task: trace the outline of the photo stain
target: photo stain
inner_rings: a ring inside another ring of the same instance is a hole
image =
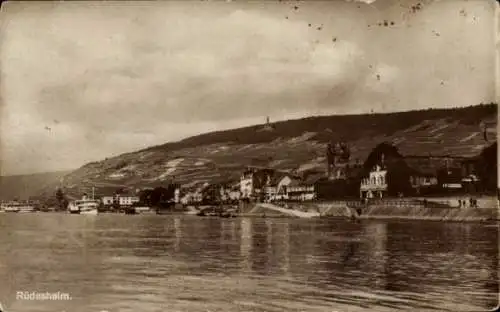
[[[411,6],[410,9],[411,13],[415,13],[421,10],[422,10],[423,6],[420,2],[416,4]]]

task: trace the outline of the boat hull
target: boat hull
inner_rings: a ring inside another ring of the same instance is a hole
[[[98,211],[96,210],[90,210],[86,211],[80,211],[79,214],[84,215],[97,215],[98,213]]]

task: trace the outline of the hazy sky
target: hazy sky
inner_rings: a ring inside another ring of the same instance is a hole
[[[1,145],[2,175],[76,168],[88,162],[209,131],[262,123],[268,115],[272,121],[309,115],[404,110],[415,108],[465,106],[494,100],[493,1],[421,1],[421,9],[411,10],[417,1],[377,0],[369,4],[353,1],[251,1],[107,2],[45,2],[7,3],[2,6],[1,23]]]

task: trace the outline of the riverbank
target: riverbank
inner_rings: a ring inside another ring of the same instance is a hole
[[[437,208],[415,207],[393,207],[375,206],[373,207],[369,207],[357,218],[364,219],[386,219],[409,220],[420,220],[443,221],[470,222],[479,222],[499,220],[497,208]]]
[[[386,203],[364,206],[347,202],[338,201],[334,202],[308,203],[288,203],[286,207],[265,203],[246,204],[238,215],[248,217],[281,217],[314,218],[320,217],[327,218],[377,219],[421,220],[469,222],[479,222],[500,220],[498,212],[498,207],[479,207],[481,208],[440,206],[427,207],[416,203],[412,204],[405,201],[404,204],[397,204],[393,201]]]

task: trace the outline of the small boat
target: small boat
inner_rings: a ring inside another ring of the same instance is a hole
[[[233,208],[228,208],[230,209],[226,209],[222,211],[221,210],[220,217],[225,218],[232,218],[237,217],[237,209]]]
[[[227,211],[228,212],[224,212],[220,214],[220,217],[223,218],[233,218],[237,216],[235,213]]]
[[[139,207],[134,207],[133,210],[135,214],[156,214],[156,210],[146,206],[137,206]]]

